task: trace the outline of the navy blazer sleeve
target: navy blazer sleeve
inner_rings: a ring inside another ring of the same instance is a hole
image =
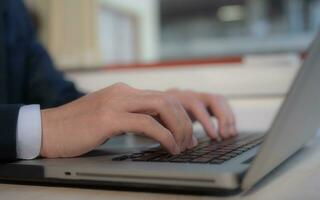
[[[25,23],[26,41],[29,42],[25,45],[26,51],[26,56],[25,63],[26,67],[25,71],[26,73],[25,78],[26,82],[25,95],[25,99],[24,103],[29,104],[34,103],[41,104],[42,108],[52,107],[61,105],[71,101],[80,97],[84,94],[78,91],[75,87],[73,83],[65,79],[63,74],[56,69],[52,60],[42,45],[38,40],[35,33],[29,16],[24,6],[20,4],[21,9],[20,10],[21,20],[25,19],[24,25]]]
[[[0,137],[0,162],[7,161],[13,161],[16,157],[16,124],[20,105],[0,105],[0,122],[1,120],[0,127],[1,132]]]
[[[64,77],[62,73],[56,70],[53,62],[47,52],[38,40],[34,32],[30,18],[21,0],[0,0],[6,3],[6,7],[4,20],[5,24],[3,37],[5,44],[5,57],[0,63],[0,162],[4,162],[11,161],[16,159],[16,131],[18,115],[21,105],[26,104],[40,104],[42,108],[46,108],[58,106],[64,104],[81,97],[83,93],[77,90],[72,82],[67,81]]]
[[[41,108],[45,108],[58,106],[67,103],[80,97],[84,94],[78,91],[75,87],[73,83],[65,79],[63,74],[55,69],[54,65],[51,59],[46,51],[43,47],[37,40],[33,35],[31,41],[29,44],[27,51],[26,72],[26,87],[25,99],[24,104],[40,104]]]

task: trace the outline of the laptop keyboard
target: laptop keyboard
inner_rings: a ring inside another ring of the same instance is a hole
[[[221,164],[259,145],[263,141],[263,136],[254,134],[244,135],[233,138],[227,139],[220,142],[214,141],[207,138],[204,140],[200,140],[198,145],[194,149],[187,150],[178,155],[172,155],[168,153],[160,147],[146,150],[146,151],[139,152],[127,155],[124,155],[113,158],[114,161],[124,161],[147,162],[161,162],[184,163],[200,163]]]

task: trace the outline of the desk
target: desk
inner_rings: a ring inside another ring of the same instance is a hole
[[[181,195],[157,193],[137,192],[102,190],[56,187],[33,186],[0,184],[0,199],[17,199],[32,200],[36,199],[47,200],[63,200],[67,199],[82,200],[96,200],[100,199],[107,200],[107,199],[114,200],[122,199],[139,200],[156,200],[160,199],[169,200],[187,200],[200,199],[205,200],[209,199],[252,200],[299,200],[303,199],[308,200],[312,199],[316,200],[320,199],[320,134],[318,134],[308,145],[297,154],[286,162],[279,168],[260,183],[250,192],[248,194],[228,197],[201,196],[189,195]],[[257,116],[251,116],[253,120]],[[260,115],[262,113],[256,113],[256,115]],[[237,111],[241,112],[241,109]]]

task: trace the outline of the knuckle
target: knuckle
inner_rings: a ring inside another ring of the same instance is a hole
[[[124,83],[120,82],[118,83],[116,83],[109,87],[113,90],[121,90],[130,88],[130,86]]]
[[[220,102],[226,101],[226,97],[222,95],[218,94],[215,94],[211,96],[212,98],[213,99]]]
[[[160,94],[158,98],[158,101],[160,105],[165,106],[170,106],[172,103],[172,99],[169,95],[161,94]]]
[[[180,106],[182,109],[182,105],[181,101],[177,98],[173,96],[169,96],[168,99],[169,103]]]
[[[204,103],[203,103],[200,101],[194,98],[191,98],[187,101],[189,101],[189,105],[191,110],[196,111],[203,110],[204,107],[205,109]]]
[[[128,85],[122,82],[119,82],[112,85],[112,86],[117,88],[128,87]]]

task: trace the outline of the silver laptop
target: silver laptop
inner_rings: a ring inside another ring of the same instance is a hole
[[[269,131],[263,135],[253,134],[247,135],[241,133],[239,137],[220,142],[214,142],[207,139],[201,139],[199,144],[196,148],[183,153],[177,156],[171,156],[157,146],[136,152],[123,152],[124,144],[110,148],[97,150],[79,158],[65,159],[40,159],[29,161],[22,161],[0,165],[0,180],[5,181],[16,181],[80,185],[99,187],[113,187],[139,189],[152,189],[169,191],[196,192],[202,192],[226,194],[248,190],[274,169],[304,146],[312,137],[320,127],[320,33],[313,44],[303,65],[298,73],[294,82],[282,106]],[[130,141],[124,139],[128,144],[124,146],[130,146]]]

